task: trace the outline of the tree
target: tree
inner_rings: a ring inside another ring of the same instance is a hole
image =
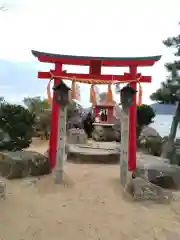
[[[3,143],[5,144],[1,145],[1,149],[12,150],[19,150],[28,147],[32,141],[33,127],[35,123],[35,115],[31,113],[26,109],[22,106],[13,104],[5,103],[1,105],[0,112],[0,129],[4,131],[9,137],[9,141]]]
[[[40,99],[42,98],[38,96],[36,97],[30,97],[24,98],[23,103],[24,101],[25,106],[29,109],[30,112],[36,114],[36,116],[37,116],[43,112],[44,112],[45,109],[51,109],[50,103],[49,103],[47,99]]]
[[[49,137],[50,128],[51,118],[51,108],[50,104],[47,99],[40,99],[42,98],[38,96],[36,97],[30,97],[24,98],[23,102],[31,113],[35,114],[36,118],[36,123],[35,128],[36,134],[38,131],[43,139],[45,137],[47,140]]]
[[[67,107],[67,120],[68,120],[72,117],[77,113],[79,112],[79,110],[76,102],[72,101]]]
[[[41,138],[45,138],[48,139],[49,137],[51,121],[51,113],[52,115],[51,107],[47,99],[41,99],[41,97],[37,96],[37,97],[30,98],[32,97],[24,98],[23,102],[32,114],[33,112],[36,116],[36,127],[35,125],[36,132],[40,133]],[[82,122],[81,116],[82,110],[81,108],[76,102],[72,101],[71,102],[67,107],[67,119],[68,123],[70,122],[72,123],[67,125],[75,126],[77,125],[78,126],[82,124],[81,122]]]
[[[177,108],[172,121],[171,128],[168,138],[168,140],[164,146],[163,149],[162,153],[162,157],[167,157],[170,152],[171,152],[174,142],[176,135],[178,124],[180,121],[180,77],[178,73],[180,69],[180,61],[176,61],[169,63],[165,64],[165,66],[169,74],[165,81],[161,84],[161,87],[154,93],[150,96],[151,100],[157,101],[161,104],[177,104]],[[173,49],[177,49],[173,56],[180,56],[180,35],[177,36],[168,38],[162,42],[164,45]]]

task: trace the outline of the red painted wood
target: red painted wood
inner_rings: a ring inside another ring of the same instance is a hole
[[[137,59],[131,60],[126,59],[118,60],[108,60],[104,59],[102,62],[102,66],[109,66],[114,67],[118,66],[125,67],[132,65],[141,66],[152,66],[155,62],[155,60],[149,59]],[[90,59],[80,58],[62,58],[56,57],[42,56],[38,56],[38,60],[41,62],[55,63],[59,63],[73,65],[80,65],[85,66],[90,65]]]
[[[112,124],[114,119],[113,120],[114,107],[110,107],[109,109],[108,107],[108,123],[111,124]]]
[[[101,74],[101,60],[91,60],[90,65],[89,72],[92,77],[95,76],[100,76]]]
[[[112,81],[113,78],[115,82],[116,81],[124,81],[128,82],[133,80],[131,76],[126,73],[126,75],[110,75],[106,74],[106,75],[95,76],[91,76],[91,74],[72,73],[59,72],[59,75],[63,77],[75,78],[88,79],[88,78],[90,79],[92,78],[102,80]],[[38,78],[43,79],[49,79],[51,76],[49,72],[38,72]],[[150,77],[152,76],[142,76],[139,81],[143,83],[150,83],[152,78]],[[53,72],[54,75],[58,76],[58,75]]]
[[[50,165],[52,169],[55,168],[56,164],[56,155],[57,151],[58,135],[58,118],[60,106],[55,102],[55,92],[53,92],[53,99],[52,110],[51,125],[51,129],[49,145],[49,157]],[[55,70],[57,75],[61,73],[62,71],[62,64],[58,63],[56,63],[55,66]],[[61,79],[55,79],[54,81],[54,85],[57,85]]]
[[[130,79],[131,78],[131,74],[130,73],[126,73],[125,71],[124,76],[128,78],[126,79]],[[136,76],[136,78],[138,78],[142,77],[141,73],[137,73]]]
[[[128,167],[129,171],[135,171],[136,169],[136,95],[135,93],[133,100],[133,104],[129,109],[129,139],[128,156]],[[130,71],[131,79],[136,79],[137,71],[137,67],[135,66],[130,66]],[[134,83],[131,83],[131,87],[135,89],[135,91],[137,87],[137,83],[136,82],[132,82]]]

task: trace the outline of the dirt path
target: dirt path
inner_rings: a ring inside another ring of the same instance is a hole
[[[89,165],[73,164],[67,163],[66,168],[66,184],[62,186],[53,184],[53,175],[43,177],[39,180],[35,179],[35,181],[29,180],[7,181],[7,187],[8,195],[5,201],[0,202],[0,240],[54,240],[58,239],[69,240],[107,240],[111,239],[116,240],[152,240],[173,240],[180,239],[180,237],[175,236],[176,232],[180,235],[180,212],[179,201],[169,205],[150,205],[131,202],[123,198],[122,190],[119,184],[119,170],[118,166],[99,165]],[[40,151],[45,151],[46,143],[43,149],[42,145]],[[169,234],[170,238],[167,238]]]

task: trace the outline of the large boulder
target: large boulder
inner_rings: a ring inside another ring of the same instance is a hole
[[[156,136],[148,136],[150,137],[145,137],[140,140],[139,143],[139,147],[144,150],[148,153],[155,156],[160,156],[162,151],[163,144],[163,140],[160,136],[154,137]]]
[[[147,126],[143,128],[141,132],[141,135],[139,136],[144,137],[151,137],[149,136],[154,137],[160,137],[160,134],[153,128],[149,126]]]
[[[160,186],[164,188],[176,188],[174,189],[180,188],[180,167],[176,165],[173,165],[169,164],[168,160],[166,159],[154,157],[146,155],[142,155],[144,156],[142,158],[138,157],[137,166],[135,174],[136,177],[140,177],[146,179],[150,182]]]
[[[68,119],[67,124],[67,129],[78,128],[82,129],[83,127],[82,119],[81,115],[77,114],[73,116]]]
[[[0,181],[0,200],[3,199],[4,200],[6,196],[6,184],[2,181]]]
[[[142,149],[146,152],[152,155],[156,156],[160,156],[162,151],[163,143],[164,143],[163,139],[160,135],[154,128],[147,126],[142,129],[141,133],[137,142],[138,147]]]
[[[127,188],[134,199],[134,200],[139,201],[155,201],[159,203],[170,203],[170,202],[173,198],[172,192],[165,190],[159,186],[153,184],[146,179],[138,177],[134,179],[132,179],[132,180],[129,184],[128,188]]]
[[[48,158],[44,155],[34,151],[18,151],[12,152],[8,151],[6,152],[0,152],[0,175],[4,177],[9,179],[18,178],[23,178],[29,176],[41,176],[39,175],[49,174],[51,171]]]
[[[93,140],[98,141],[120,141],[121,137],[120,138],[121,132],[120,134],[120,129],[119,125],[109,126],[107,126],[95,125],[94,128],[92,135]]]

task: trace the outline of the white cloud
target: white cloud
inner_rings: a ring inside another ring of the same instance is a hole
[[[129,0],[123,1],[113,0],[109,1],[93,0],[45,0],[18,0],[16,5],[14,0],[8,0],[9,8],[13,3],[13,8],[8,11],[0,13],[1,44],[0,45],[0,58],[3,58],[16,61],[29,61],[33,63],[37,62],[33,57],[31,53],[31,49],[64,54],[112,56],[141,56],[156,55],[163,54],[162,60],[153,67],[140,69],[143,74],[152,75],[153,79],[153,84],[143,84],[144,92],[143,98],[145,102],[149,102],[149,94],[154,91],[165,78],[166,74],[163,66],[165,62],[172,59],[172,55],[171,51],[165,48],[161,41],[167,37],[178,33],[179,10],[180,4],[178,0],[167,1],[143,0]],[[83,90],[89,88],[83,86]],[[123,73],[122,68],[118,71]]]

